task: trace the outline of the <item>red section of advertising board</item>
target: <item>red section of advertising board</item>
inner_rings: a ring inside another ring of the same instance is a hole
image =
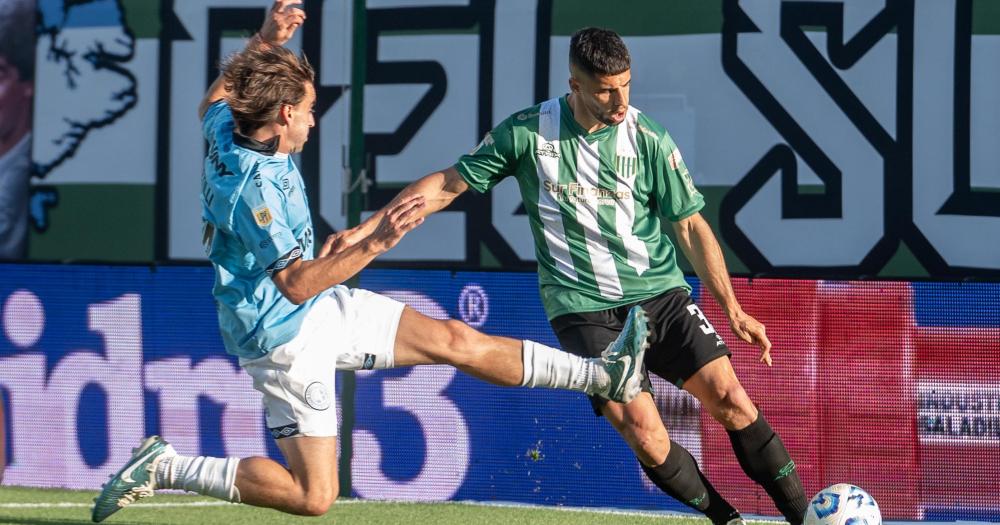
[[[812,411],[805,409],[816,405],[819,394],[816,374],[817,358],[816,349],[819,325],[816,281],[737,280],[733,283],[744,310],[765,324],[772,345],[773,364],[770,368],[758,362],[759,350],[738,339],[731,331],[726,316],[704,287],[699,302],[706,315],[726,341],[733,353],[732,362],[737,375],[751,398],[760,408],[792,454],[807,491],[810,495],[820,488],[821,468],[819,450],[816,446],[820,422]],[[702,410],[703,470],[719,491],[743,512],[776,516],[777,512],[767,494],[744,474],[733,453],[727,434],[706,410]]]
[[[738,280],[734,285],[744,309],[764,323],[773,345],[774,366],[770,369],[757,363],[758,351],[726,332],[726,338],[734,352],[733,363],[742,383],[784,441],[792,455],[809,497],[825,485],[846,481],[864,487],[880,502],[885,518],[912,519],[920,517],[920,471],[914,412],[914,386],[911,336],[913,325],[912,296],[908,283],[828,283],[809,281]],[[767,495],[744,476],[732,453],[726,434],[703,410],[703,468],[724,495],[745,512],[773,515],[777,512]],[[724,315],[704,289],[701,304],[709,319],[720,329],[728,325]]]

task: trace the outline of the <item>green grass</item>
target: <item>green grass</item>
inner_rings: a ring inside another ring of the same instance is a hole
[[[137,503],[109,518],[104,523],[122,525],[157,524],[168,525],[218,524],[261,525],[348,523],[352,525],[397,524],[431,524],[435,525],[464,524],[484,525],[493,524],[591,524],[612,525],[616,524],[709,525],[709,520],[650,513],[603,511],[562,510],[534,507],[508,507],[461,503],[394,503],[351,500],[341,500],[323,518],[300,518],[269,510],[240,505],[216,505],[216,500],[186,495],[158,494],[155,498]],[[97,492],[3,487],[0,491],[0,524],[90,524],[90,503]],[[10,506],[25,503],[45,505],[31,508]],[[210,506],[193,506],[197,501]]]

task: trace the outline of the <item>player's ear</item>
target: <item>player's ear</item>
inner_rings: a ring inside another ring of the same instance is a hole
[[[568,81],[569,86],[572,93],[578,93],[580,90],[579,81],[575,78],[571,76]]]
[[[572,93],[581,93],[581,84],[579,78],[581,73],[580,68],[571,62],[569,69],[570,71],[570,76],[568,80],[569,86]]]
[[[280,112],[281,118],[282,119],[281,124],[288,125],[292,119],[294,106],[287,104],[282,104]]]

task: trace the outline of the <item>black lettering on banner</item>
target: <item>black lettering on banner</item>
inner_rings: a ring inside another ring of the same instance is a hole
[[[772,147],[728,193],[721,204],[720,229],[725,240],[752,272],[812,275],[877,275],[904,241],[925,269],[936,275],[1000,275],[1000,260],[975,269],[950,264],[914,222],[913,120],[918,107],[914,105],[914,62],[915,16],[913,3],[906,0],[891,0],[849,40],[844,40],[844,2],[783,1],[780,10],[780,38],[883,160],[880,169],[884,177],[884,232],[863,258],[855,264],[835,267],[795,266],[770,261],[736,221],[736,216],[779,171],[781,178],[781,219],[841,219],[845,197],[841,177],[845,176],[767,87],[739,54],[741,35],[762,32],[743,8],[741,0],[724,0],[723,49],[723,70],[786,142]],[[971,29],[972,23],[971,0],[956,0],[955,66],[954,75],[954,191],[937,214],[976,217],[1000,217],[1000,192],[975,192],[970,184]],[[890,33],[896,36],[896,121],[895,138],[883,128],[836,70],[849,70]],[[823,183],[824,191],[819,194],[803,194],[798,191],[797,157],[812,169]],[[806,36],[805,27],[822,27],[826,32],[826,59]]]
[[[471,0],[468,6],[433,6],[375,9],[368,10],[368,47],[367,84],[421,84],[430,86],[395,131],[388,133],[365,133],[365,150],[372,160],[381,155],[393,155],[401,152],[433,115],[443,101],[448,88],[447,72],[440,63],[434,60],[378,62],[379,37],[385,32],[466,30],[477,28],[479,37],[477,113],[477,136],[481,137],[492,128],[494,14],[496,0]],[[480,240],[505,264],[519,262],[511,249],[492,225],[492,209],[490,197],[467,192],[449,206],[449,211],[462,211],[466,218],[466,251],[465,266],[476,267],[480,265]],[[373,161],[368,167],[370,177],[376,182],[369,194],[366,209],[377,209],[391,201],[398,191],[397,187],[380,188],[377,183],[378,174]],[[439,161],[445,166],[457,160],[443,158]]]

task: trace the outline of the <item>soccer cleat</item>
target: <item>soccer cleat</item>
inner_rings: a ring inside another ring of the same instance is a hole
[[[640,306],[634,306],[630,310],[623,328],[618,337],[603,351],[601,356],[604,367],[610,377],[610,387],[605,397],[613,401],[624,403],[628,403],[640,393],[643,376],[643,362],[645,352],[649,345],[648,339],[649,333],[646,313]]]
[[[100,522],[121,509],[139,499],[152,496],[156,487],[155,478],[155,470],[158,463],[165,457],[177,456],[176,452],[170,444],[158,436],[151,436],[142,443],[139,448],[133,450],[133,455],[129,462],[104,485],[100,494],[94,501],[92,516],[93,522]]]

